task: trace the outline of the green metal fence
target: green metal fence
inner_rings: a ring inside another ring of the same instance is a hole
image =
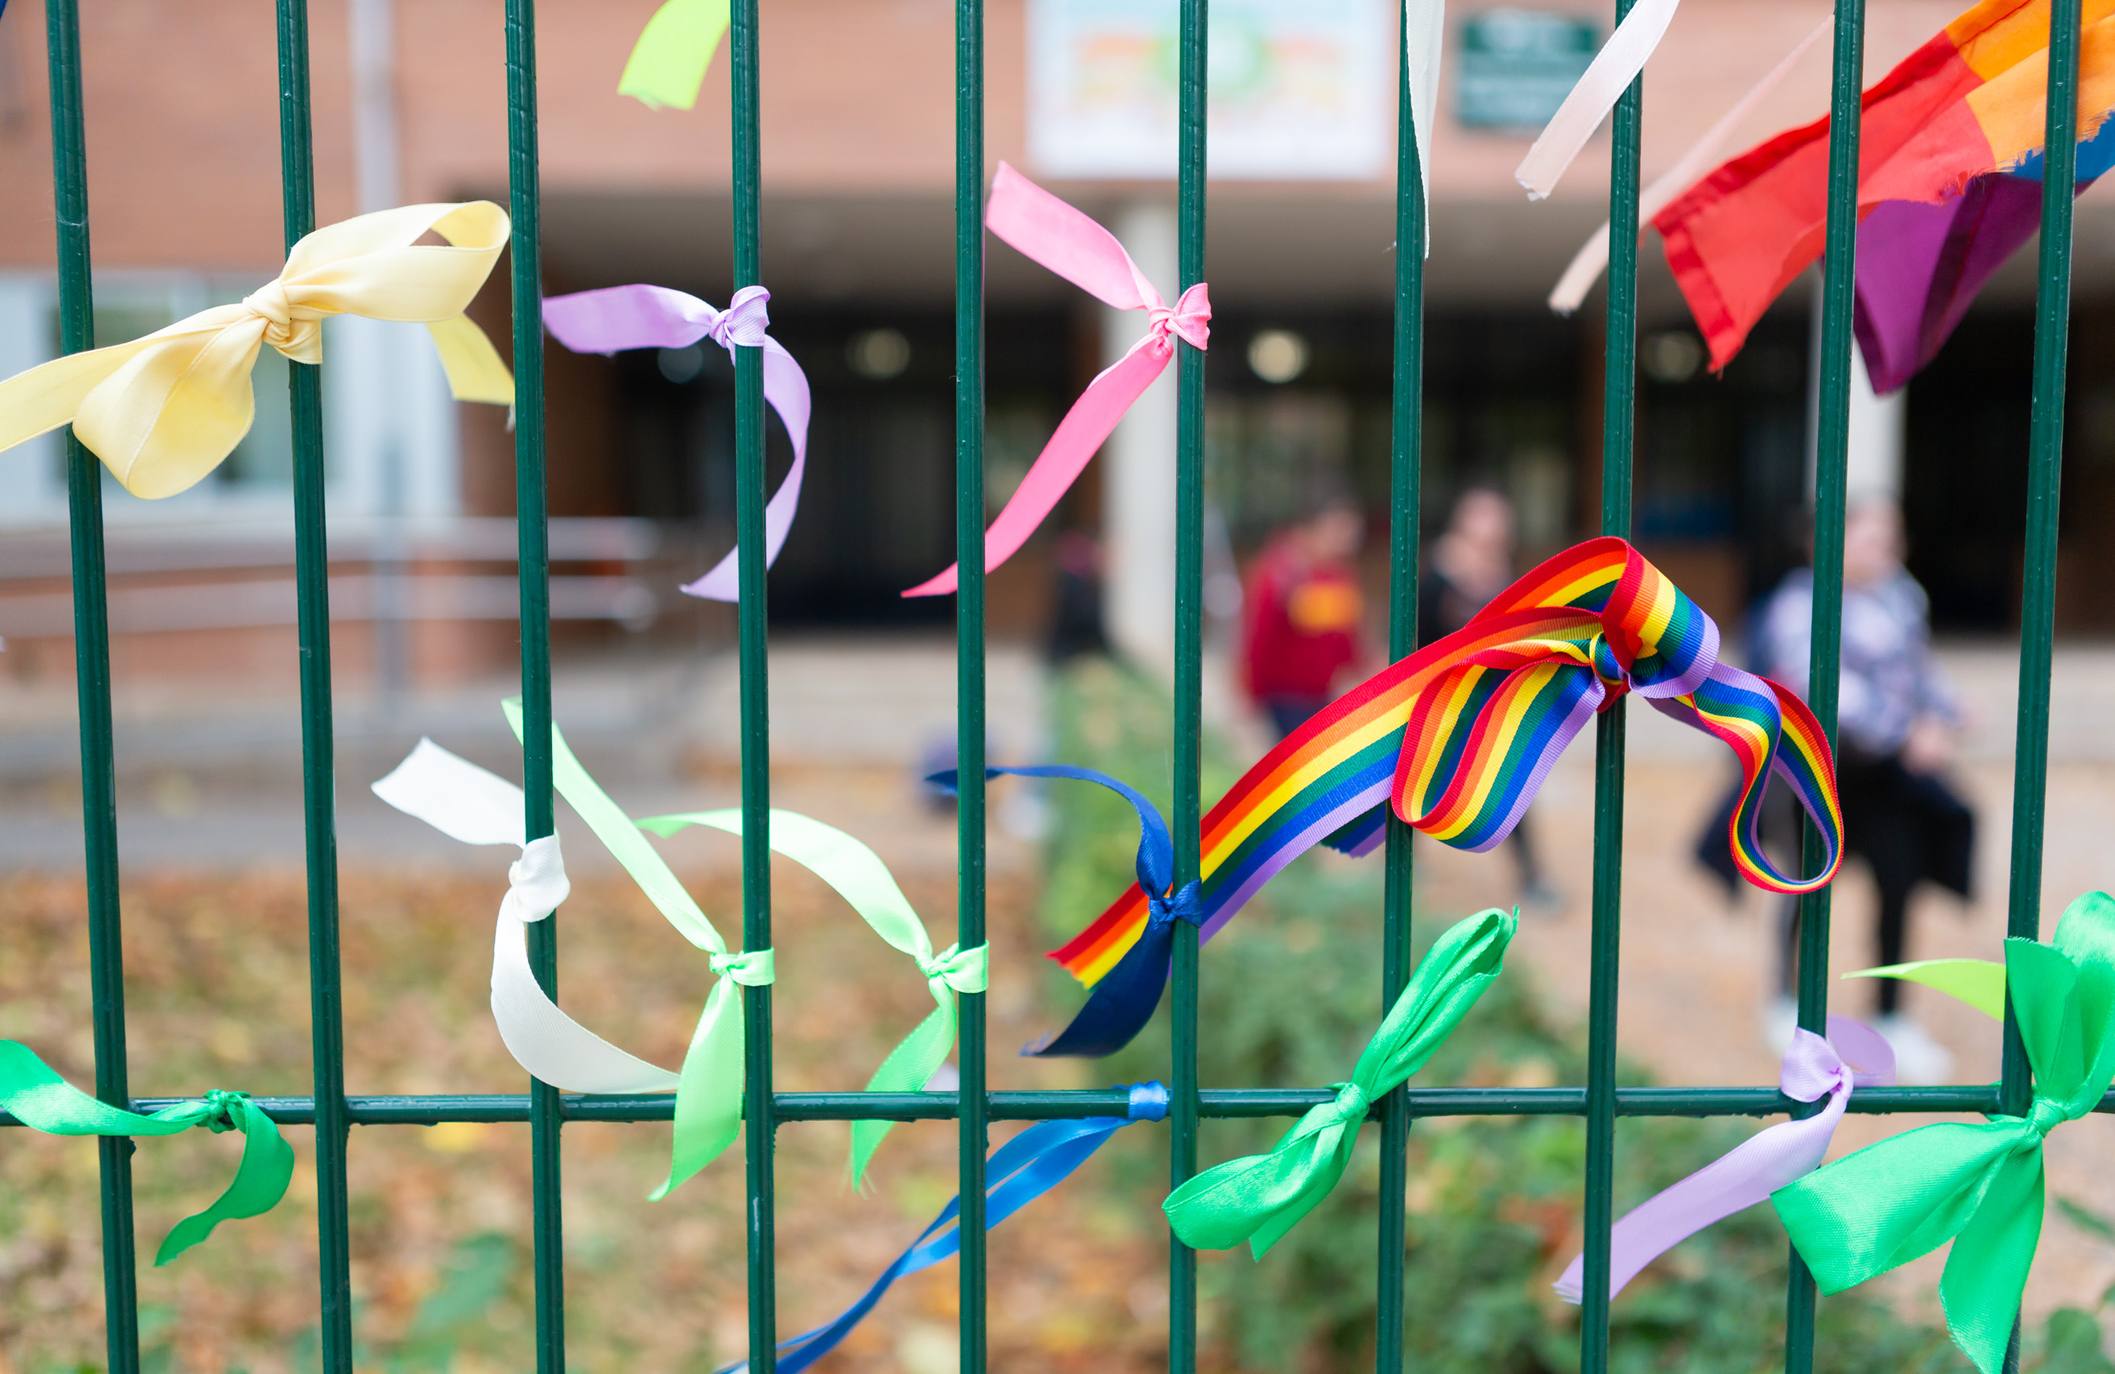
[[[533,1162],[537,1369],[565,1368],[561,1128],[568,1121],[667,1121],[668,1096],[590,1098],[532,1083],[525,1095],[347,1096],[343,1078],[323,455],[318,371],[291,367],[313,1042],[313,1095],[260,1100],[277,1122],[314,1126],[318,1195],[322,1369],[350,1374],[353,1364],[345,1163],[350,1125],[527,1122]],[[1377,1370],[1402,1371],[1410,1122],[1418,1117],[1541,1114],[1584,1117],[1588,1141],[1581,1369],[1609,1368],[1608,1246],[1616,1117],[1764,1116],[1813,1110],[1767,1087],[1618,1089],[1615,1084],[1625,710],[1620,700],[1598,720],[1587,1083],[1532,1089],[1399,1088],[1375,1106],[1381,1137]],[[954,1118],[960,1125],[960,1367],[986,1368],[986,1288],[982,1185],[989,1122],[1123,1114],[1123,1092],[988,1090],[984,996],[964,994],[960,1089],[953,1093],[778,1092],[772,1082],[772,988],[742,990],[748,1033],[746,1161],[751,1366],[769,1371],[778,1328],[774,1285],[774,1134],[782,1122]],[[2053,16],[2031,432],[2008,928],[2034,936],[2039,906],[2066,358],[2080,6],[2058,4]],[[957,611],[960,942],[984,942],[983,36],[982,0],[956,0],[956,524],[961,579]],[[531,838],[552,832],[551,716],[534,0],[505,0],[527,830]],[[175,1099],[133,1097],[127,1075],[105,578],[99,464],[67,439],[96,1094],[152,1111]],[[1847,454],[1863,0],[1837,0],[1817,460],[1812,708],[1834,736]],[[736,349],[743,947],[771,947],[763,401],[755,349]],[[1400,82],[1391,495],[1390,649],[1414,644],[1419,495],[1424,231],[1407,75]],[[1198,874],[1204,358],[1178,343],[1174,824],[1177,886]],[[1626,535],[1631,526],[1641,90],[1635,84],[1617,107],[1611,140],[1611,262],[1606,320],[1601,526]],[[47,0],[61,345],[69,353],[94,346],[77,0]],[[1200,1118],[1295,1116],[1330,1095],[1307,1089],[1200,1090],[1197,1069],[1199,933],[1177,927],[1172,1022],[1170,1181],[1193,1173]],[[1179,194],[1180,288],[1204,279],[1207,0],[1181,0]],[[731,51],[736,286],[759,282],[758,0],[733,0]],[[109,1369],[139,1369],[130,1142],[100,1139],[103,1260]],[[314,226],[306,0],[277,0],[285,238],[291,243]],[[2002,1081],[1998,1086],[1860,1090],[1852,1112],[2024,1111],[2029,1071],[2011,1018],[2006,1022]],[[1390,819],[1380,917],[1384,1008],[1410,973],[1410,832]],[[1819,1031],[1825,1023],[1829,891],[1804,898],[1799,1023]],[[1195,1254],[1170,1238],[1169,1369],[1198,1368]],[[1787,1293],[1787,1369],[1813,1369],[1816,1290],[1795,1253]],[[557,921],[530,927],[531,959],[539,980],[557,995]]]

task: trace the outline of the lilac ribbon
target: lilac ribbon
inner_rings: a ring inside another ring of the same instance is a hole
[[[1828,1019],[1829,1039],[1799,1028],[1781,1063],[1780,1088],[1785,1095],[1799,1102],[1827,1101],[1819,1114],[1770,1126],[1709,1165],[1664,1190],[1618,1219],[1611,1232],[1610,1293],[1611,1299],[1647,1265],[1687,1237],[1728,1216],[1755,1204],[1821,1166],[1854,1087],[1884,1085],[1894,1079],[1894,1055],[1881,1034],[1854,1018],[1833,1015]],[[1583,1293],[1583,1256],[1575,1256],[1553,1287],[1566,1302],[1580,1303]]]
[[[562,345],[575,352],[607,354],[637,348],[685,348],[708,338],[732,354],[737,347],[761,348],[764,399],[784,424],[792,443],[793,462],[764,510],[765,564],[771,567],[782,547],[798,507],[811,409],[811,391],[804,373],[792,356],[767,334],[769,291],[758,285],[738,289],[725,312],[687,293],[654,285],[632,284],[546,298],[543,305],[545,324]],[[737,552],[731,551],[705,575],[680,588],[688,595],[725,602],[738,601]]]

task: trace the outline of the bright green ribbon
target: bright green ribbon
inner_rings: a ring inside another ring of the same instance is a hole
[[[730,16],[730,0],[666,0],[644,27],[620,78],[619,94],[632,96],[651,108],[674,107],[688,110],[695,105],[706,71],[728,27]]]
[[[771,949],[734,953],[648,840],[580,764],[553,723],[553,785],[673,927],[709,956],[708,965],[716,980],[706,1000],[678,1075],[670,1173],[649,1196],[658,1201],[718,1157],[739,1137],[742,1119],[744,1020],[732,986],[770,986],[775,980],[775,961]],[[520,700],[512,697],[502,705],[518,739],[524,730]]]
[[[1883,978],[1918,983],[1950,996],[1995,1019],[2002,1019],[2004,1012],[2005,984],[2005,966],[1994,961],[1964,958],[1950,958],[1910,962],[1853,971],[1845,974],[1844,978]]]
[[[919,1092],[952,1051],[958,1031],[958,994],[985,992],[988,981],[988,945],[964,950],[955,945],[936,954],[924,924],[879,856],[851,835],[799,813],[773,809],[768,831],[773,850],[807,867],[838,893],[884,941],[916,961],[936,1004],[935,1009],[892,1050],[865,1086],[869,1092]],[[743,830],[740,810],[724,809],[653,817],[638,821],[638,827],[666,837],[690,826],[702,826],[739,836]],[[863,1186],[869,1161],[893,1123],[875,1120],[852,1122],[851,1170],[855,1187]]]
[[[2050,1129],[2094,1110],[2115,1078],[2115,899],[2097,891],[2077,899],[2063,914],[2051,945],[2016,938],[2006,941],[2005,970],[2014,1012],[2036,1082],[2026,1116],[1996,1115],[1979,1124],[1940,1123],[1904,1132],[1835,1162],[1774,1194],[1772,1200],[1822,1292],[1839,1292],[1954,1241],[1939,1288],[1952,1337],[1983,1374],[2001,1369],[2039,1237],[2044,1207],[2043,1144]]]
[[[1336,1098],[1309,1110],[1267,1154],[1246,1156],[1216,1166],[1183,1183],[1165,1200],[1164,1209],[1175,1235],[1194,1249],[1227,1249],[1247,1241],[1258,1259],[1334,1188],[1348,1166],[1370,1105],[1419,1071],[1503,969],[1503,955],[1517,928],[1517,916],[1491,909],[1455,924],[1434,943],[1358,1060],[1349,1082],[1338,1084]]]
[[[293,1153],[270,1118],[243,1093],[219,1091],[145,1115],[110,1105],[75,1088],[20,1042],[0,1040],[0,1107],[29,1127],[50,1135],[128,1137],[173,1135],[200,1125],[215,1133],[240,1129],[246,1142],[236,1172],[226,1189],[206,1208],[182,1219],[170,1231],[157,1252],[156,1265],[164,1265],[207,1238],[221,1221],[257,1216],[275,1207],[288,1189],[294,1163]]]

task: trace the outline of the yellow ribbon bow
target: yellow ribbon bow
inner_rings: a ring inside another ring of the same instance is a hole
[[[509,235],[509,218],[495,203],[477,202],[409,206],[355,217],[314,231],[295,243],[279,276],[239,303],[203,310],[138,340],[59,358],[0,383],[0,451],[67,424],[129,492],[149,500],[178,494],[202,480],[232,452],[253,423],[251,371],[265,343],[296,362],[318,364],[322,353],[321,320],[336,313],[428,325],[456,398],[503,405],[513,401],[512,375],[482,330],[462,313],[485,281]],[[448,241],[445,246],[418,243],[429,231]]]

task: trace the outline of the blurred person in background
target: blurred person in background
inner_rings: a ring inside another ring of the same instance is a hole
[[[1932,657],[1927,594],[1904,566],[1905,542],[1901,511],[1890,499],[1861,499],[1846,511],[1838,766],[1847,856],[1863,858],[1877,887],[1876,964],[1891,965],[1908,960],[1911,899],[1920,883],[1933,882],[1966,898],[1971,889],[1975,813],[1946,780],[1964,716]],[[1792,571],[1755,614],[1755,669],[1806,698],[1809,687],[1813,577],[1810,567]],[[1878,1005],[1877,1027],[1893,1045],[1903,1082],[1945,1082],[1951,1070],[1951,1054],[1901,1010],[1905,985],[1896,979],[1873,980]],[[1776,994],[1767,1013],[1766,1032],[1780,1052],[1789,1043],[1797,1015],[1793,998],[1798,960],[1798,904],[1795,898],[1784,909]]]
[[[1333,487],[1315,490],[1301,516],[1274,535],[1251,564],[1246,578],[1240,652],[1242,687],[1281,740],[1336,697],[1341,679],[1364,660],[1364,602],[1355,562],[1365,536],[1365,517],[1346,493]]]
[[[1420,649],[1458,630],[1511,583],[1516,574],[1517,514],[1512,499],[1496,487],[1477,483],[1464,489],[1455,499],[1444,527],[1433,543],[1418,586],[1418,636]],[[1552,907],[1562,900],[1545,878],[1537,860],[1529,815],[1523,814],[1504,845],[1515,861],[1523,903]]]

